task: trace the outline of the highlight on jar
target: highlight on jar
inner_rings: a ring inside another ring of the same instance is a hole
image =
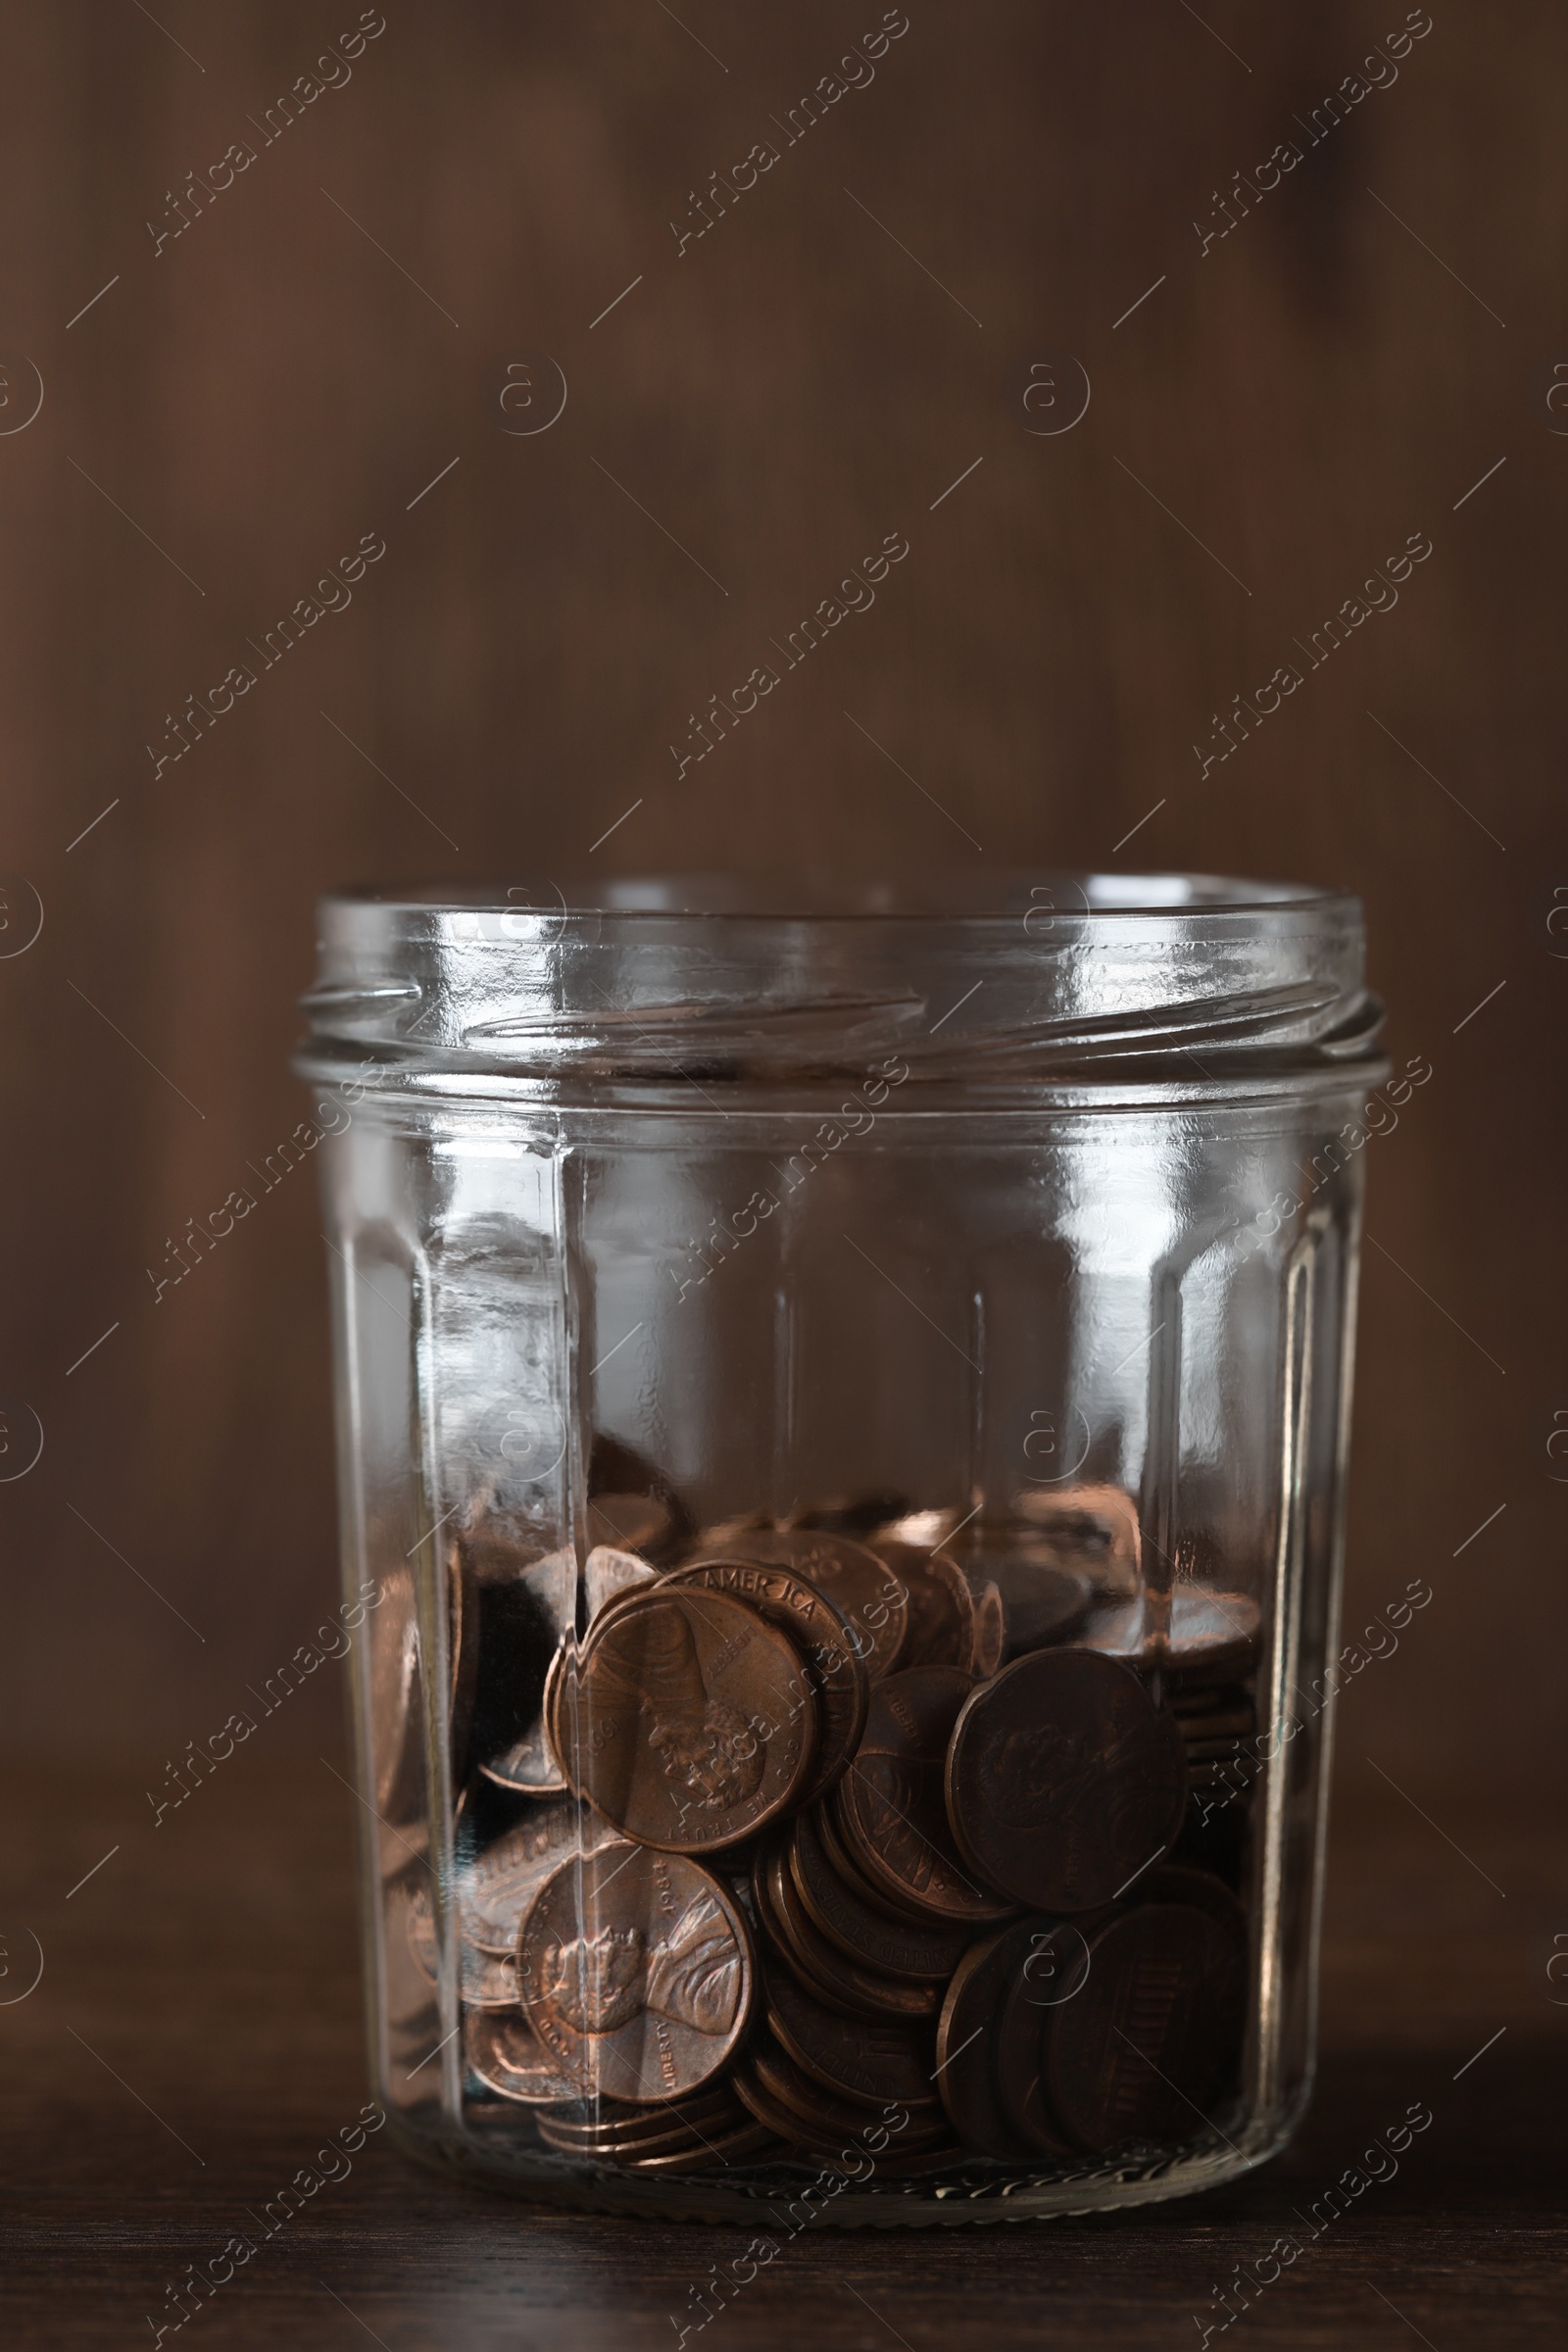
[[[332,901],[304,1070],[349,1111],[326,1148],[348,1578],[376,1580],[355,1706],[374,2081],[404,2146],[501,2187],[631,2212],[752,2213],[826,2177],[839,2220],[956,2221],[1135,2204],[1229,2180],[1282,2147],[1308,2098],[1330,1716],[1292,1703],[1330,1654],[1339,1570],[1361,1159],[1321,1152],[1383,1074],[1354,902],[1286,885],[1053,877],[1062,931],[1041,938],[1039,877],[1009,877],[977,906],[754,904],[733,884],[619,883],[596,899]],[[1290,1224],[1266,1230],[1265,1207],[1319,1151],[1325,1175]],[[972,977],[994,1002],[940,1019]]]

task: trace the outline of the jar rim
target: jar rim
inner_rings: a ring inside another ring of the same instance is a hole
[[[545,922],[621,917],[672,921],[836,923],[932,922],[1011,924],[1050,911],[1113,922],[1151,916],[1202,918],[1359,910],[1353,895],[1317,884],[1170,869],[1118,873],[1089,868],[996,868],[977,874],[923,870],[867,877],[809,867],[758,872],[693,869],[569,876],[565,882],[538,874],[512,884],[418,883],[348,885],[323,896],[321,909],[377,909],[388,920],[488,912],[521,921],[532,912]]]
[[[858,1069],[893,1054],[924,1080],[1045,1082],[1091,1063],[1107,1079],[1137,1064],[1250,1060],[1255,1068],[1305,1069],[1369,1054],[1382,1009],[1364,989],[1362,908],[1354,897],[1306,885],[1182,873],[1126,875],[997,869],[994,873],[863,879],[831,873],[610,875],[577,885],[371,887],[321,902],[319,981],[304,1001],[314,1040],[298,1066],[324,1077],[355,1048],[381,1085],[470,1077],[658,1084],[694,1069],[738,1082]]]

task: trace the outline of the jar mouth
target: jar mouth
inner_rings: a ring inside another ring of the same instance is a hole
[[[367,1082],[581,1076],[637,1085],[701,1073],[705,1082],[852,1072],[896,1054],[914,1076],[955,1082],[1047,1080],[1084,1069],[1102,1079],[1200,1055],[1285,1071],[1370,1056],[1382,1009],[1364,989],[1362,909],[1354,897],[1293,883],[1182,873],[1113,874],[1009,870],[989,875],[851,877],[833,873],[609,875],[588,881],[349,891],[321,902],[319,982],[303,1001],[313,1031],[299,1066],[328,1080],[354,1055]]]
[[[1343,894],[1306,884],[1178,871],[1118,873],[1066,869],[947,874],[939,871],[870,878],[809,868],[766,873],[703,871],[527,879],[514,884],[363,886],[332,893],[322,905],[381,908],[391,918],[486,912],[517,919],[533,913],[543,922],[626,916],[821,923],[900,921],[952,922],[1044,920],[1057,900],[1061,913],[1109,918],[1170,913],[1265,915],[1276,910],[1356,905]]]

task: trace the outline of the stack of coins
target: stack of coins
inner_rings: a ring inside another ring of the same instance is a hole
[[[755,1511],[699,1532],[665,1485],[646,1494],[612,1493],[581,1584],[587,1618],[561,1620],[559,1553],[513,1567],[514,1597],[481,1620],[457,1849],[455,1923],[469,2099],[533,2109],[542,2146],[579,2162],[670,2173],[791,2161],[847,2162],[861,2132],[891,2106],[904,2118],[878,2173],[934,2172],[979,2159],[1034,2167],[1182,2148],[1237,2084],[1247,2007],[1248,1915],[1191,1835],[1192,1789],[1251,1712],[1259,1612],[1248,1596],[1185,1583],[1165,1601],[1136,1586],[1137,1513],[1109,1489],[994,1525],[882,1496],[796,1513],[785,1527]],[[526,1706],[507,1712],[483,1640],[494,1623],[559,1628],[546,1671],[529,1640]],[[415,1899],[407,1934],[424,1975],[437,1973],[434,1904]],[[487,1591],[496,1561],[471,1534],[459,1546]]]

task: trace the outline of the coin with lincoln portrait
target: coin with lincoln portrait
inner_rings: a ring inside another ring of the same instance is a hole
[[[690,1859],[616,1839],[592,1854],[566,1860],[544,1884],[523,1924],[518,1941],[517,1982],[521,2005],[540,2043],[584,2099],[606,2096],[636,2103],[683,2099],[726,2065],[744,2033],[753,1998],[756,1969],[743,1916],[721,1884]]]
[[[660,1584],[607,1610],[579,1664],[572,1721],[556,1711],[566,1748],[561,1759],[573,1786],[623,1833],[645,1844],[679,1852],[710,1852],[747,1837],[788,1805],[807,1783],[817,1741],[817,1708],[804,1660],[792,1642],[752,1607],[728,1592]]]

